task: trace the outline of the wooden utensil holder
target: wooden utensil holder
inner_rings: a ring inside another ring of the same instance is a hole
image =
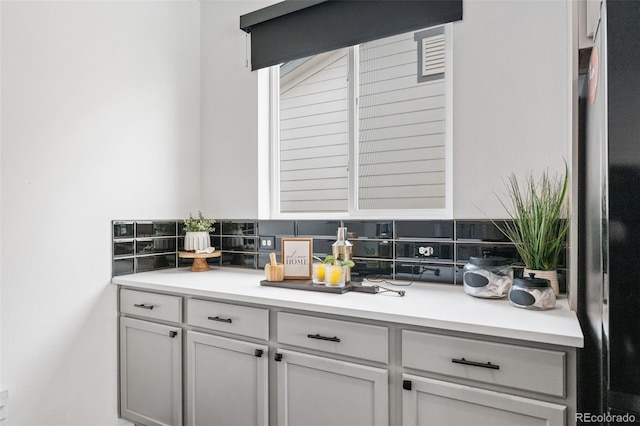
[[[266,264],[265,267],[265,272],[267,281],[274,282],[280,282],[284,280],[284,264]]]

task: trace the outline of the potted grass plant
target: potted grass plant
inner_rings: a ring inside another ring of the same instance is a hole
[[[528,175],[523,185],[519,183],[515,175],[511,174],[506,183],[506,193],[503,197],[496,195],[507,212],[510,220],[500,223],[494,222],[498,228],[514,245],[525,265],[524,274],[534,273],[536,277],[549,279],[556,295],[559,291],[557,268],[564,252],[570,221],[567,213],[566,198],[568,187],[568,168],[565,162],[564,176],[550,176],[546,170],[536,182],[532,174]]]
[[[210,232],[214,230],[213,224],[214,224],[216,220],[204,218],[203,214],[199,210],[197,218],[194,218],[190,212],[189,218],[184,220],[184,229],[185,233],[184,248],[186,251],[205,250],[211,246]]]

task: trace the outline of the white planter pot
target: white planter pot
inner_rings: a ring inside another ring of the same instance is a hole
[[[185,236],[184,245],[184,249],[187,251],[203,250],[211,246],[210,236],[209,232],[204,231],[200,232],[187,232]]]
[[[550,271],[546,270],[532,270],[525,268],[523,272],[523,276],[527,277],[531,273],[535,274],[535,278],[541,278],[549,280],[552,288],[557,297],[559,293],[559,286],[557,270]]]

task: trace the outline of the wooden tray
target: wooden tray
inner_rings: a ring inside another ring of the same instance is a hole
[[[286,280],[279,282],[272,282],[265,280],[260,281],[260,285],[267,286],[301,290],[313,291],[331,293],[342,294],[351,291],[370,293],[373,294],[377,292],[377,286],[363,286],[359,283],[355,283],[353,282],[342,287],[329,287],[324,285],[314,284],[313,285],[312,280]]]
[[[278,282],[272,282],[265,280],[260,281],[260,285],[265,286],[277,287],[284,288],[302,290],[322,292],[332,293],[336,293],[341,294],[349,291],[350,288],[347,284],[343,287],[330,287],[323,285],[318,284],[314,285],[311,280],[286,280]]]

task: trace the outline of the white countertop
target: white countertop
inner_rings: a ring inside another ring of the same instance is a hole
[[[470,333],[572,347],[583,347],[583,335],[575,312],[569,309],[567,299],[561,297],[553,310],[537,311],[512,307],[506,299],[479,299],[465,294],[461,285],[415,283],[407,287],[388,287],[406,291],[405,296],[401,297],[393,293],[373,294],[350,292],[342,294],[326,293],[261,286],[260,281],[264,279],[264,271],[222,267],[203,272],[192,272],[187,268],[170,269],[113,277],[111,283],[142,289],[184,294],[226,300],[346,316]]]

